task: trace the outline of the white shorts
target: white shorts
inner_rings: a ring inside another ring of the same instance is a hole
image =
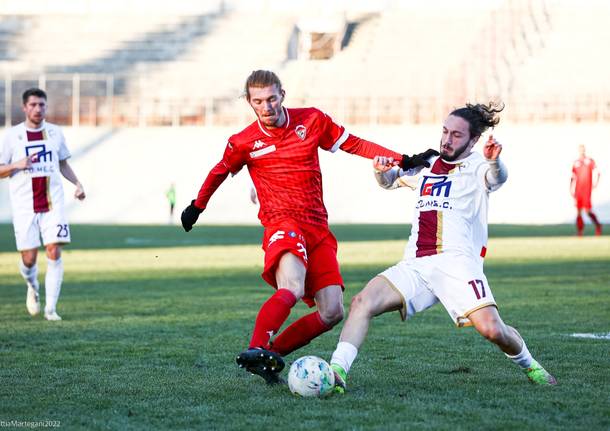
[[[380,276],[386,279],[390,284],[402,296],[403,302],[401,313],[403,320],[411,315],[429,308],[440,301],[443,305],[457,326],[467,326],[471,324],[467,317],[473,312],[490,305],[497,306],[487,280],[484,274],[481,261],[462,255],[443,253],[437,255],[406,259],[382,272]]]
[[[17,215],[13,216],[13,223],[17,249],[20,251],[38,248],[41,244],[40,238],[42,237],[42,243],[45,245],[56,243],[70,243],[71,239],[70,234],[70,229],[62,207],[42,213],[32,213]]]

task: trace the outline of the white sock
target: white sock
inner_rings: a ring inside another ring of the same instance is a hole
[[[523,340],[523,345],[522,349],[520,353],[514,356],[506,355],[511,360],[522,368],[526,369],[530,367],[533,361],[533,358],[528,349],[524,341]]]
[[[20,272],[22,276],[28,285],[28,286],[32,286],[38,293],[39,288],[38,279],[37,281],[38,273],[38,268],[36,264],[29,268],[20,260]]]
[[[341,341],[337,345],[336,349],[333,354],[331,360],[331,364],[336,364],[340,366],[348,373],[350,369],[352,364],[357,356],[358,350],[355,346],[350,343]]]
[[[45,308],[45,312],[48,313],[55,311],[57,302],[59,297],[63,278],[63,262],[61,258],[55,260],[47,259],[47,269],[45,281],[45,295],[46,299]]]

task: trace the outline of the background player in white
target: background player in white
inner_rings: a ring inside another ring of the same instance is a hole
[[[515,329],[505,324],[500,317],[483,269],[483,260],[486,251],[488,194],[498,189],[507,180],[507,170],[499,158],[503,147],[490,136],[483,149],[483,156],[471,151],[481,135],[500,121],[497,115],[502,109],[492,105],[469,105],[455,110],[444,121],[440,147],[440,157],[431,158],[431,168],[422,168],[416,191],[421,195],[416,205],[411,234],[402,261],[373,278],[361,292],[353,298],[350,311],[331,361],[331,365],[337,378],[336,392],[344,393],[346,376],[366,335],[372,318],[385,312],[398,310],[403,318],[428,308],[440,301],[458,326],[472,325],[483,336],[496,345],[513,361],[521,367],[532,383],[552,385],[557,381],[533,359],[523,339]],[[389,167],[387,157],[376,157],[374,161],[375,175],[381,186],[389,189],[408,185],[410,178],[399,178],[405,174],[397,168]]]
[[[20,271],[27,284],[26,306],[29,313],[34,316],[40,312],[37,254],[41,236],[46,250],[47,260],[47,270],[45,280],[45,319],[52,321],[62,320],[55,310],[63,278],[63,263],[61,257],[61,245],[70,242],[70,230],[64,211],[64,199],[61,175],[76,186],[74,196],[81,201],[86,196],[82,186],[67,160],[70,156],[62,131],[58,126],[46,122],[47,97],[44,91],[33,87],[24,92],[22,98],[25,121],[11,128],[7,131],[0,150],[0,178],[9,177],[9,187],[17,249],[21,252]]]

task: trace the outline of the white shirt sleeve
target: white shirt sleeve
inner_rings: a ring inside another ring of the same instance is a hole
[[[499,157],[498,159],[494,160],[486,160],[487,169],[485,170],[484,179],[486,189],[490,192],[493,192],[497,190],[506,182],[508,177],[508,173],[507,169],[505,165]]]
[[[389,190],[401,187],[410,187],[413,191],[416,187],[417,179],[411,177],[413,169],[406,172],[396,166],[385,172],[374,170],[375,178],[380,186],[381,187]]]
[[[57,129],[60,143],[59,141],[59,146],[58,153],[60,162],[61,161],[65,160],[71,157],[71,153],[67,147],[64,135],[62,130],[58,127]]]
[[[10,164],[12,161],[12,153],[11,148],[10,129],[5,132],[0,149],[0,164]]]

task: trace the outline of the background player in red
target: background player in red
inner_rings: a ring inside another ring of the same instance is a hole
[[[584,221],[582,215],[582,210],[586,211],[591,220],[595,225],[595,235],[602,235],[602,226],[595,215],[592,211],[591,197],[592,191],[597,185],[599,181],[600,175],[595,162],[592,158],[586,156],[585,145],[579,145],[579,157],[574,163],[572,169],[572,174],[570,187],[571,193],[575,200],[577,211],[576,226],[578,235],[582,237],[584,229]]]
[[[260,375],[269,383],[276,383],[284,366],[282,357],[307,344],[314,338],[329,330],[343,319],[343,283],[337,260],[337,241],[328,228],[327,213],[323,200],[322,180],[318,156],[318,148],[333,152],[338,149],[370,159],[377,155],[389,157],[391,163],[400,163],[404,170],[423,165],[428,165],[427,158],[436,153],[433,149],[410,158],[350,134],[327,115],[315,108],[288,109],[282,106],[285,94],[279,79],[272,71],[256,70],[248,77],[245,86],[245,97],[258,118],[245,129],[229,138],[222,160],[210,171],[199,192],[198,196],[182,213],[182,226],[188,232],[206,207],[211,196],[230,173],[234,175],[246,164],[258,195],[260,206],[258,217],[265,228],[262,247],[265,252],[263,279],[276,288],[276,292],[263,304],[257,316],[248,349],[237,356],[237,363],[251,372]],[[271,342],[272,335],[276,335],[299,298],[311,307],[317,306],[317,311],[300,318],[285,329]]]

